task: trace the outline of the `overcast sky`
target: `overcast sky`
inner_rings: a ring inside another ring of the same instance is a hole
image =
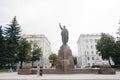
[[[120,19],[120,0],[0,0],[0,25],[6,26],[4,25],[8,24],[12,20],[14,16],[17,16],[18,23],[21,25],[22,33],[23,34],[45,34],[51,43],[52,51],[56,53],[58,52],[58,50],[62,44],[61,37],[60,32],[61,34],[61,30],[59,26],[59,21],[63,27],[63,25],[65,25],[69,32],[69,40],[68,44],[72,50],[73,54],[77,55],[77,41],[80,35],[80,34],[84,34],[101,33],[101,32],[108,33],[116,37],[116,33],[119,26],[118,23]]]

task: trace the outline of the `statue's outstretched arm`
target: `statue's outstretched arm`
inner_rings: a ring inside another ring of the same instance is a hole
[[[59,25],[62,31],[63,27],[62,29],[60,22]]]

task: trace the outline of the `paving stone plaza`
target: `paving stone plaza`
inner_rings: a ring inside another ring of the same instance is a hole
[[[87,80],[120,80],[120,72],[116,72],[116,74],[115,75],[111,75],[105,74],[107,75],[99,74],[43,74],[43,76],[33,75],[18,75],[17,72],[9,72],[7,73],[0,73],[0,80],[62,80],[60,79],[65,80],[84,80],[82,79]]]

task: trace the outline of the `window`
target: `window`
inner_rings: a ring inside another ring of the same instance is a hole
[[[87,44],[86,47],[87,50],[89,48]]]
[[[94,51],[91,51],[91,54],[94,54]]]
[[[98,39],[95,39],[96,44],[98,41]]]
[[[96,50],[96,46],[95,44],[95,48]]]
[[[91,60],[89,59],[91,58],[87,57],[88,60]]]
[[[92,63],[92,65],[95,65],[95,63]]]
[[[88,39],[86,39],[86,43],[88,43]]]
[[[87,53],[88,54],[89,54],[88,50]]]
[[[99,58],[98,56],[96,60],[99,60]]]
[[[88,63],[88,66],[90,66],[90,63]]]
[[[91,45],[91,49],[93,49],[93,45]]]
[[[96,53],[97,54],[98,54],[97,50]]]
[[[92,60],[94,60],[94,57],[92,57]]]
[[[91,44],[93,40],[91,38],[90,40]]]

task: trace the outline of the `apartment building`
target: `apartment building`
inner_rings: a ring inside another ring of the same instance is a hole
[[[40,49],[41,47],[42,54],[42,58],[41,56],[40,61],[38,61],[34,62],[34,64],[35,66],[39,64],[43,66],[43,68],[49,68],[50,66],[49,59],[48,58],[51,53],[51,45],[49,41],[45,35],[43,34],[23,34],[22,38],[26,38],[26,40],[29,40],[27,41],[31,43],[31,49],[32,47],[31,51],[33,51],[34,45],[37,45]]]
[[[99,34],[81,34],[77,42],[78,48],[78,67],[85,68],[86,67],[90,67],[94,65],[99,65],[106,64],[110,63],[107,61],[102,59],[101,56],[100,57],[97,53],[96,46],[97,42],[101,37],[101,35]]]

